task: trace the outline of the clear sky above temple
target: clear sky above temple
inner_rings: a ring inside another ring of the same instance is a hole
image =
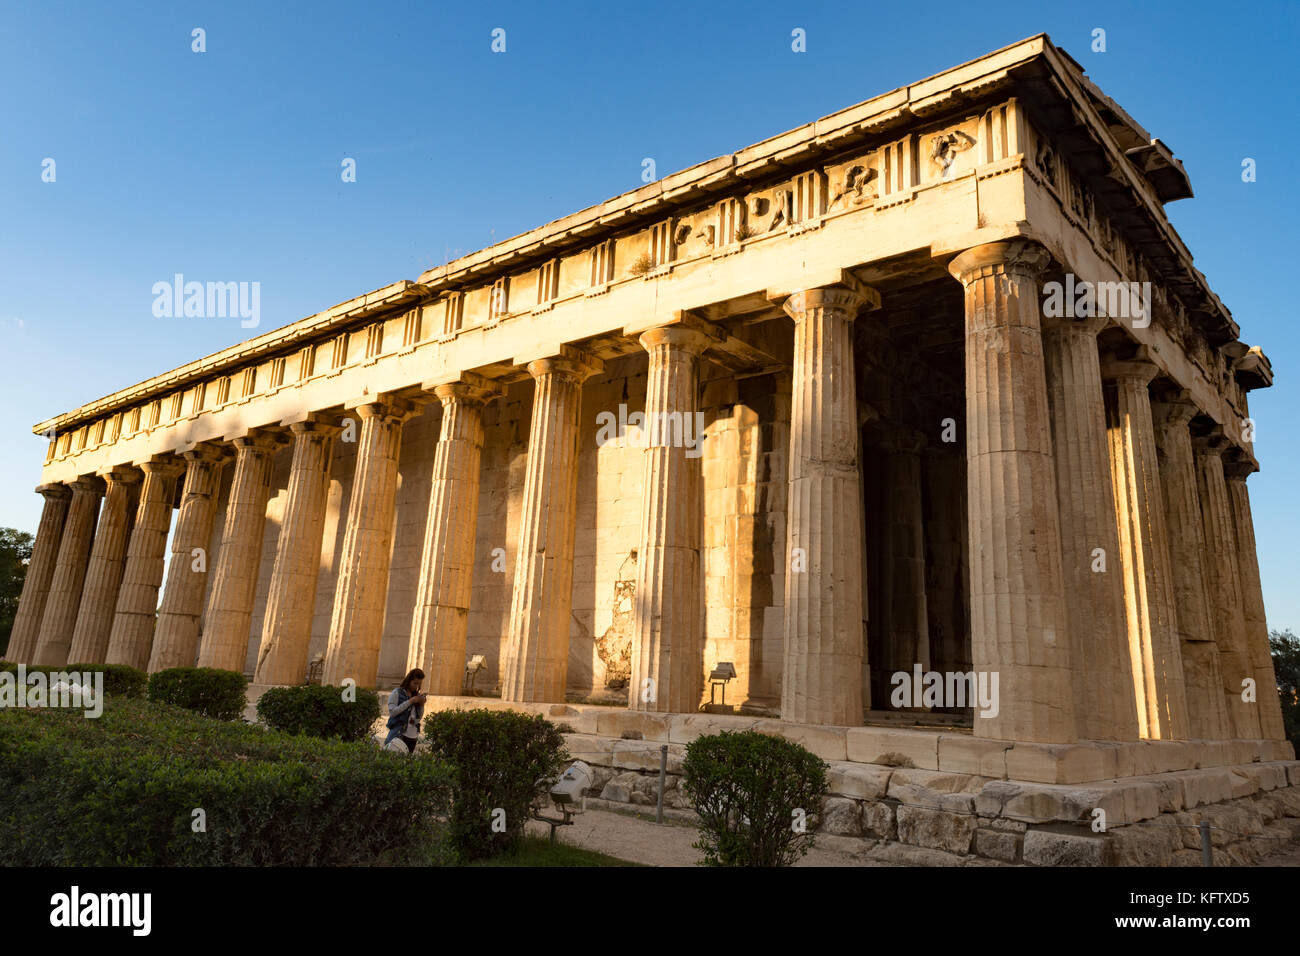
[[[318,3],[306,4],[0,4],[0,524],[35,531],[41,499],[33,493],[46,446],[29,432],[34,423],[171,368],[641,185],[647,158],[661,176],[773,135],[1042,31],[1077,59],[1101,88],[1184,161],[1197,196],[1166,207],[1200,267],[1242,327],[1243,340],[1266,349],[1278,384],[1251,396],[1263,473],[1250,482],[1269,625],[1300,630],[1300,530],[1292,475],[1300,459],[1294,416],[1300,405],[1299,341],[1291,302],[1297,198],[1290,131],[1300,105],[1290,71],[1300,26],[1298,4],[1143,3],[809,4],[787,3],[537,4]],[[260,282],[260,325],[250,330],[238,319],[157,318],[152,288],[180,273],[192,281]],[[806,30],[806,52],[791,51],[794,29]],[[1241,179],[1246,157],[1256,161],[1256,182]],[[194,29],[205,30],[205,53],[192,51]],[[504,29],[505,52],[493,52],[493,30]],[[355,182],[342,181],[345,159],[355,160]],[[1096,29],[1105,30],[1105,52],[1092,51]]]

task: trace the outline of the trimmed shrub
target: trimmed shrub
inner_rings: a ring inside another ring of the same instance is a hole
[[[292,736],[245,724],[218,722],[166,705],[119,698],[94,721],[64,710],[0,710],[0,865],[46,866],[179,865],[231,866],[449,863],[438,820],[450,803],[451,771],[428,757],[399,759],[370,745]],[[196,810],[202,810],[204,826],[196,833]]]
[[[87,664],[80,663],[68,665],[64,670],[103,673],[105,695],[144,699],[146,694],[149,676],[145,671],[126,665]]]
[[[705,854],[704,864],[718,866],[789,866],[813,845],[813,832],[828,785],[825,775],[829,765],[796,743],[751,731],[705,735],[688,744],[683,765],[683,787],[701,820],[699,841],[693,845]]]
[[[154,673],[148,680],[148,697],[150,701],[170,704],[218,720],[238,720],[246,707],[245,693],[248,682],[243,673],[211,668],[173,668]]]
[[[345,689],[337,686],[304,685],[291,687],[275,687],[268,690],[258,699],[257,717],[269,727],[290,734],[304,734],[325,739],[335,738],[350,741],[363,740],[370,736],[372,727],[380,715],[379,695],[373,691],[354,688],[347,689],[348,694],[356,699],[352,701],[344,700]]]
[[[149,677],[146,672],[126,665],[115,665],[84,663],[75,663],[62,666],[36,665],[23,665],[27,674],[39,672],[49,675],[58,673],[79,672],[102,673],[104,693],[109,696],[120,696],[136,698],[144,698]],[[0,671],[17,672],[18,663],[0,660]]]
[[[468,861],[518,849],[531,803],[561,771],[566,756],[560,730],[540,716],[513,712],[477,709],[435,712],[424,721],[424,733],[432,748],[432,755],[450,765],[455,775],[456,784],[447,836],[461,858]],[[501,832],[494,832],[494,823],[505,823]],[[505,811],[503,821],[497,811]]]

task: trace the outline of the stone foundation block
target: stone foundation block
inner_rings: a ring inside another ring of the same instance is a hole
[[[1026,864],[1041,866],[1105,866],[1108,860],[1106,841],[1099,835],[1093,835],[1082,832],[1063,832],[1041,829],[1031,829],[1025,834],[1023,842],[1023,859]]]
[[[1023,838],[1020,834],[991,829],[980,828],[975,831],[973,846],[977,855],[1008,862],[1016,862],[1019,857]]]
[[[976,826],[976,818],[973,814],[957,813],[904,805],[897,807],[898,839],[903,843],[965,855],[970,851]]]
[[[919,731],[895,730],[871,727],[853,727],[846,730],[847,758],[852,761],[887,766],[938,770],[938,734]]]
[[[829,789],[832,794],[863,799],[875,799],[885,796],[890,778],[895,771],[889,768],[853,763],[845,761],[831,763],[827,774]]]

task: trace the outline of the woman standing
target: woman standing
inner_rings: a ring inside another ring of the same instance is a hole
[[[409,753],[413,753],[420,729],[427,696],[419,692],[425,675],[421,669],[416,668],[410,671],[399,686],[392,691],[388,702],[389,714],[387,725],[389,732],[384,744],[385,748],[395,739],[400,739],[406,746]]]

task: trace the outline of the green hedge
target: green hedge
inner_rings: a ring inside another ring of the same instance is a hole
[[[827,792],[826,763],[796,743],[750,731],[703,736],[688,744],[683,764],[683,787],[700,818],[700,841],[693,845],[705,853],[705,864],[721,866],[789,866],[811,847],[823,800]]]
[[[148,699],[153,702],[171,704],[218,720],[239,720],[246,706],[245,692],[249,681],[242,673],[212,668],[171,668],[154,673],[148,681]]]
[[[346,693],[356,699],[349,701],[345,699],[345,689],[337,686],[304,685],[291,687],[275,687],[268,690],[258,699],[257,717],[269,727],[291,734],[304,734],[325,739],[336,738],[348,741],[364,740],[371,735],[371,729],[381,713],[378,694],[373,691],[355,688],[347,689]]]
[[[506,711],[475,710],[441,711],[427,717],[423,727],[434,757],[451,765],[457,778],[448,831],[450,842],[463,860],[473,860],[516,850],[522,841],[524,826],[532,800],[546,785],[540,782],[557,777],[566,758],[561,732],[550,722],[539,716]]]
[[[144,698],[149,677],[146,672],[126,665],[115,665],[84,663],[75,663],[64,666],[24,665],[26,673],[42,672],[46,675],[63,672],[98,672],[104,675],[103,689],[106,695]],[[18,663],[0,660],[0,671],[17,672]]]
[[[447,813],[452,775],[444,765],[427,758],[401,758],[370,745],[291,736],[250,725],[218,722],[166,705],[120,698],[93,721],[63,710],[0,710],[0,865],[50,866],[173,865],[324,865],[450,862],[439,836],[438,817]],[[195,832],[195,809],[206,812],[206,832]]]

